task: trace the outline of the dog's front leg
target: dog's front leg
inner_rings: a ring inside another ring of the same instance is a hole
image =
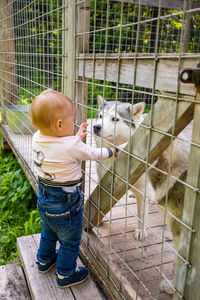
[[[148,210],[148,192],[147,195],[146,200],[144,200],[145,182],[145,175],[142,175],[134,185],[135,189],[132,189],[136,197],[137,203],[138,223],[138,227],[135,231],[135,237],[137,240],[141,240],[147,237],[147,233],[146,226],[147,228]]]

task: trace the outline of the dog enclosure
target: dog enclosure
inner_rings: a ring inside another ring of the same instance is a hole
[[[28,115],[29,106],[36,95],[45,89],[52,88],[69,96],[74,102],[76,109],[76,130],[83,121],[88,121],[89,125],[87,143],[94,146],[94,133],[95,117],[99,112],[96,96],[100,95],[108,101],[114,101],[114,115],[110,116],[114,125],[113,139],[110,143],[111,147],[115,146],[116,131],[118,127],[117,101],[133,105],[140,102],[146,102],[144,123],[136,124],[137,129],[132,136],[133,119],[119,118],[128,124],[129,141],[109,167],[103,161],[99,161],[103,178],[98,181],[95,162],[83,163],[84,191],[85,210],[84,215],[84,229],[82,238],[81,255],[101,284],[109,299],[178,299],[200,299],[200,280],[198,274],[200,266],[200,223],[199,219],[200,207],[200,133],[199,129],[200,111],[200,5],[199,1],[167,0],[117,0],[113,1],[81,0],[0,0],[0,90],[2,125],[2,142],[4,155],[12,149],[36,192],[37,182],[35,169],[32,161],[31,142],[34,129],[31,124]],[[185,149],[189,147],[187,170],[180,170],[185,172],[185,178],[173,173],[177,161],[173,164],[173,151],[175,138],[181,142]],[[155,203],[153,195],[147,193],[147,182],[150,170],[157,171],[157,181],[164,177],[163,196],[164,202],[160,205]],[[183,194],[182,202],[178,204],[180,219],[168,204],[171,187],[171,182],[178,183]],[[171,232],[165,221],[169,218],[180,225],[180,243],[175,251]],[[143,218],[138,218],[135,197],[130,194],[130,189],[141,194],[145,204],[142,212]],[[166,168],[160,168],[154,163],[168,146],[169,152]],[[147,231],[148,235],[145,239],[144,215],[146,202],[150,202]],[[144,190],[137,190],[135,184],[143,174],[144,178]],[[138,220],[141,225],[141,240],[135,239],[135,232]],[[162,282],[174,291],[173,297],[162,291]],[[104,120],[109,114],[102,107],[102,133],[104,130]],[[106,142],[102,134],[101,141],[102,145]],[[184,130],[185,136],[177,136]],[[171,281],[175,275],[175,282]]]

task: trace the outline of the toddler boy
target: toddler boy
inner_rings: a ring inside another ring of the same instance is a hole
[[[69,287],[80,283],[86,280],[88,276],[88,270],[84,267],[77,267],[77,260],[82,231],[82,214],[83,210],[82,201],[81,180],[82,182],[81,163],[84,160],[91,160],[106,159],[117,153],[114,149],[106,148],[93,148],[83,143],[82,140],[87,134],[85,130],[88,124],[86,123],[81,124],[76,136],[73,135],[74,131],[74,122],[75,110],[72,101],[66,96],[54,90],[45,90],[35,98],[30,109],[30,116],[34,125],[38,130],[33,136],[33,142],[32,142],[34,162],[36,166],[38,174],[38,200],[37,205],[41,218],[41,224],[42,230],[39,248],[37,254],[37,262],[39,272],[44,273],[48,272],[55,264],[57,269],[56,278],[58,286],[62,288]],[[59,241],[60,245],[58,252],[56,252],[56,242]]]

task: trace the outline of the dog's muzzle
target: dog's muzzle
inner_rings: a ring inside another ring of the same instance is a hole
[[[97,134],[95,135],[100,136],[100,132],[102,127],[101,126],[100,124],[97,124],[93,126],[94,134]]]

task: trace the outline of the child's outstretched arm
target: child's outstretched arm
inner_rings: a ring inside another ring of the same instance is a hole
[[[80,136],[81,140],[82,139],[87,135],[87,132],[85,131],[88,125],[89,124],[85,122],[81,124],[77,133],[76,136]]]

